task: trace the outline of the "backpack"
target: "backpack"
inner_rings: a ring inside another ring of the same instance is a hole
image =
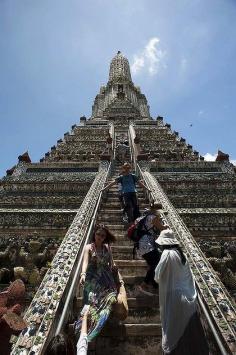
[[[146,219],[151,213],[147,213],[146,215],[141,217],[137,218],[134,222],[128,229],[127,234],[129,239],[134,242],[133,253],[132,251],[133,257],[134,260],[135,258],[137,253],[137,249],[139,249],[139,241],[142,236],[146,234],[149,234],[149,231],[152,230],[157,233],[158,236],[160,234],[160,230],[159,230],[154,227],[149,228],[151,229],[147,229],[146,224],[145,226]]]
[[[128,238],[134,242],[134,243],[138,243],[140,239],[143,235],[148,233],[148,231],[145,225],[145,220],[146,222],[147,215],[146,215],[136,219],[133,224],[129,227],[127,232]],[[145,229],[142,228],[144,227]]]

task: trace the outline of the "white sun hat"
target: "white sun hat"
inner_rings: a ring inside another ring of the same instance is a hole
[[[180,244],[178,240],[176,238],[172,230],[170,229],[166,229],[162,231],[161,232],[159,236],[156,240],[156,243],[159,245],[178,245]]]

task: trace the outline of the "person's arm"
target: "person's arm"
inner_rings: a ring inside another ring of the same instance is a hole
[[[85,247],[83,259],[82,270],[80,277],[80,284],[83,285],[85,281],[85,278],[88,264],[89,258],[89,256],[90,244],[89,244]]]
[[[137,182],[140,186],[144,188],[150,192],[152,191],[141,181],[143,180],[138,180]]]
[[[90,307],[86,305],[86,309],[87,308],[83,315],[81,327],[81,335],[87,335],[87,321],[89,310]]]
[[[87,353],[88,346],[87,331],[87,323],[89,308],[88,308],[83,315],[81,329],[80,337],[77,344],[77,355],[86,355]]]
[[[114,180],[111,182],[102,189],[102,191],[106,191],[108,189],[112,186],[116,184],[117,182],[118,181]]]
[[[106,191],[107,190],[112,186],[119,183],[120,181],[120,177],[117,177],[116,179],[112,181],[103,188],[102,191]]]

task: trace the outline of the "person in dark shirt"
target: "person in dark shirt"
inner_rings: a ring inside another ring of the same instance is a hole
[[[122,174],[117,178],[104,187],[103,191],[107,190],[108,189],[115,184],[121,184],[122,190],[121,189],[124,202],[124,209],[127,214],[128,220],[129,223],[134,221],[136,218],[140,216],[137,197],[136,192],[137,192],[136,188],[136,184],[138,184],[142,187],[150,191],[146,185],[141,181],[137,175],[131,173],[131,166],[129,163],[125,163],[122,167]]]

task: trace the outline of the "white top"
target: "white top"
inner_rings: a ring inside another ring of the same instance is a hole
[[[153,250],[156,249],[155,238],[156,240],[156,235],[153,230],[152,227],[153,226],[152,221],[155,217],[154,213],[153,215],[149,215],[146,217],[145,224],[147,230],[150,230],[149,233],[142,236],[139,241],[139,246],[138,253],[141,257],[142,256],[147,253],[148,253]]]
[[[155,270],[155,281],[159,283],[159,299],[162,328],[162,347],[165,353],[169,353],[176,347],[179,340],[183,334],[188,323],[191,317],[196,311],[196,302],[197,294],[192,274],[188,262],[183,266],[179,252],[175,249],[163,250],[160,261]]]
[[[79,339],[77,343],[77,355],[87,355],[88,343],[87,334],[81,334]]]

